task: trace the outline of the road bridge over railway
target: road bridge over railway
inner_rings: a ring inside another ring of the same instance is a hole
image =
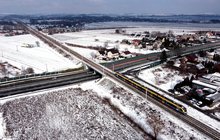
[[[106,76],[120,83],[130,89],[134,91],[144,97],[146,97],[146,93],[144,93],[137,89],[131,85],[116,77],[114,72],[106,67],[103,66],[92,61],[76,52],[70,49],[66,46],[57,41],[50,37],[24,24],[20,22],[18,23],[21,25],[32,34],[38,37],[46,43],[50,45],[52,47],[60,52],[64,53],[67,55],[68,55],[73,58],[76,58],[81,61],[88,66],[101,74]],[[187,115],[183,115],[168,107],[154,99],[149,96],[148,95],[148,100],[154,103],[173,115],[180,119],[186,123],[187,123],[201,132],[213,139],[219,140],[220,138],[220,133],[214,129],[199,121]],[[214,44],[214,46],[218,46],[220,44],[216,43],[218,44]],[[201,49],[206,47],[202,46]],[[193,51],[195,50],[190,50]]]

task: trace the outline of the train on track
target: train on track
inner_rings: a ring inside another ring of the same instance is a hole
[[[128,78],[119,73],[115,73],[116,77],[117,77],[130,85],[131,85],[140,91],[152,97],[158,101],[166,105],[171,108],[180,113],[185,114],[187,113],[187,111],[185,107],[177,103],[172,100],[167,98],[160,94],[150,89],[149,89],[142,85],[136,82],[135,81]]]

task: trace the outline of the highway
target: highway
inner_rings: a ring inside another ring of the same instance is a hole
[[[128,88],[132,90],[137,93],[138,93],[144,97],[146,97],[146,94],[142,92],[130,85],[119,79],[115,76],[114,72],[107,68],[99,64],[94,63],[96,62],[91,61],[78,53],[70,49],[64,45],[55,40],[48,36],[39,32],[20,22],[20,24],[24,26],[30,33],[38,37],[48,44],[52,47],[61,52],[72,57],[72,58],[76,58],[84,63],[91,68],[100,73],[103,75],[107,76],[116,81],[122,84]],[[147,99],[152,102],[159,106],[171,114],[182,120],[184,122],[190,125],[208,136],[213,139],[219,140],[220,138],[220,133],[203,123],[187,115],[183,115],[166,106],[152,98],[148,96]]]
[[[18,83],[8,83],[0,86],[0,98],[12,95],[19,94],[27,92],[49,88],[56,87],[78,83],[96,79],[101,78],[101,75],[93,71],[83,71],[81,72],[74,73],[63,75],[54,75],[49,77],[33,79],[21,81]]]
[[[70,73],[72,74],[60,75],[56,75],[48,77],[42,78],[33,79],[21,81],[18,84],[13,82],[14,83],[9,83],[2,85],[1,84],[0,93],[0,98],[12,95],[19,94],[27,92],[49,88],[61,86],[68,85],[76,83],[84,82],[90,80],[94,80],[98,78],[101,78],[101,75],[93,71],[82,71],[84,72],[79,71],[81,72]]]
[[[31,77],[27,76],[25,77],[27,78],[22,77],[22,78],[13,79],[0,82],[0,88],[4,88],[16,85],[25,84],[31,82],[43,80],[47,80],[48,79],[60,77],[69,76],[79,73],[84,72],[89,72],[89,70],[78,70],[74,71],[68,72],[63,72],[59,73],[59,72],[48,74],[44,74],[38,75],[38,74],[30,76]]]

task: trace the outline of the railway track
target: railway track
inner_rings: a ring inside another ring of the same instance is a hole
[[[168,107],[164,106],[164,104],[156,100],[150,96],[146,96],[148,95],[139,90],[125,82],[119,79],[115,78],[113,79],[120,83],[132,90],[134,91],[151,102],[155,104],[166,111],[167,112],[173,115],[180,120],[181,120],[186,123],[195,128],[199,131],[206,135],[215,140],[220,140],[220,133],[216,130],[210,127],[196,119],[186,114],[187,115],[183,115],[176,111]]]
[[[78,53],[70,49],[62,44],[51,38],[35,30],[20,22],[21,25],[29,31],[29,32],[38,37],[51,46],[64,53],[71,56],[72,57],[84,62],[84,63],[90,67],[103,75],[105,75],[122,84],[132,90],[136,92],[145,97],[146,97],[146,94],[138,90],[130,85],[126,83],[122,80],[118,79],[113,72],[109,69],[101,65],[95,63],[84,57]],[[149,100],[162,108],[170,113],[183,121],[188,124],[200,131],[208,136],[213,139],[218,140],[220,139],[220,133],[212,128],[199,121],[194,119],[187,115],[183,115],[175,111],[161,103],[157,101],[150,97],[148,97],[148,101]]]

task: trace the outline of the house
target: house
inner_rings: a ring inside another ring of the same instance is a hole
[[[197,69],[200,70],[205,69],[205,67],[200,63],[196,65]]]
[[[99,50],[97,55],[98,57],[96,58],[104,60],[115,59],[119,58],[120,54],[118,50],[119,49],[111,48],[104,48],[100,50]]]
[[[123,58],[128,58],[132,57],[132,55],[130,51],[125,51],[121,53],[121,56],[125,57]]]
[[[187,68],[186,71],[193,74],[198,75],[203,75],[208,73],[208,70],[201,64],[197,65],[191,64],[187,64]]]
[[[142,41],[138,39],[134,39],[133,41],[132,39],[132,44],[135,46],[139,46],[141,42]]]
[[[206,37],[211,39],[215,39],[216,37],[213,32],[207,32],[206,35]]]
[[[119,58],[120,53],[119,53],[118,49],[112,48],[111,49],[107,49],[107,57],[110,59],[114,59],[115,57],[115,59]]]
[[[118,29],[116,29],[115,32],[117,34],[125,34],[126,32],[127,31],[120,28]]]
[[[105,60],[107,57],[107,51],[104,49],[100,49],[102,50],[99,50],[97,54],[97,58],[101,60]]]
[[[212,60],[214,57],[214,52],[212,52],[212,53],[207,51],[206,54],[207,58]]]
[[[129,40],[125,39],[124,38],[121,42],[121,44],[124,44],[131,45],[131,42]]]
[[[188,62],[195,63],[198,61],[198,57],[196,55],[192,54],[191,55],[187,55],[186,57]]]

